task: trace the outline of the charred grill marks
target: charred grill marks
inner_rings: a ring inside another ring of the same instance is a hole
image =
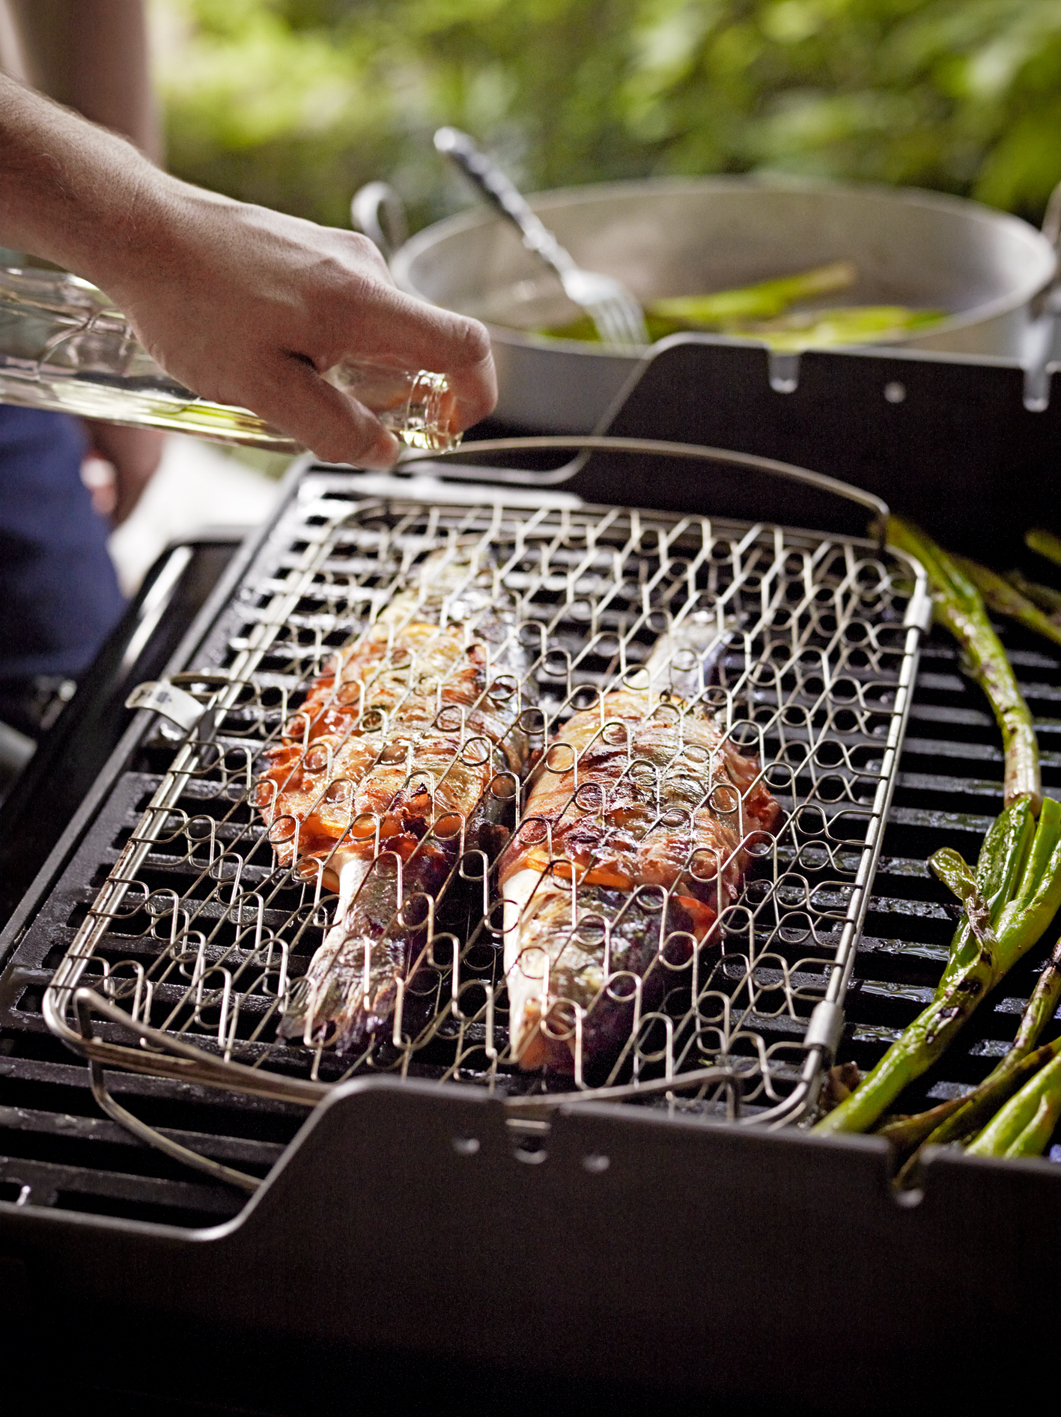
[[[454,867],[465,851],[478,849],[499,865],[511,1053],[523,1068],[548,1067],[578,1076],[606,1072],[665,993],[665,974],[685,966],[739,890],[754,837],[773,833],[780,809],[762,783],[758,760],[742,756],[699,699],[685,700],[708,682],[721,638],[711,626],[693,625],[662,639],[633,687],[610,691],[573,715],[543,748],[512,842],[502,818],[520,796],[531,748],[522,715],[528,669],[515,635],[516,605],[491,585],[490,570],[435,556],[421,570],[422,590],[399,593],[371,628],[338,654],[333,671],[317,678],[259,779],[259,803],[281,862],[339,892],[335,923],[288,1001],[281,1032],[307,1044],[354,1052],[419,1021],[406,1011],[406,992],[427,956]]]

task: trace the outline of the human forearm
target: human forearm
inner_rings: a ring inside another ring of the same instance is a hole
[[[101,125],[127,137],[156,162],[162,157],[161,127],[151,87],[147,32],[143,0],[6,0],[17,27],[27,79],[36,89]]]
[[[161,126],[151,84],[144,0],[9,0],[0,9],[0,20],[13,20],[18,70],[7,69],[42,93],[71,108],[92,121],[127,138],[154,161],[162,160]],[[161,458],[165,437],[157,429],[122,427],[88,419],[86,423],[94,451],[114,467],[113,519],[118,524],[132,511]]]
[[[99,285],[129,317],[145,347],[174,377],[205,398],[249,408],[326,459],[383,468],[395,460],[398,444],[373,416],[320,377],[346,357],[445,373],[457,398],[457,425],[464,428],[490,412],[497,394],[487,332],[475,321],[425,304],[397,291],[375,247],[363,235],[327,228],[210,193],[168,177],[125,142],[7,80],[0,79],[0,243],[44,257]]]
[[[0,243],[47,259],[98,282],[101,255],[117,259],[131,244],[140,198],[164,177],[126,141],[91,124],[0,74]]]

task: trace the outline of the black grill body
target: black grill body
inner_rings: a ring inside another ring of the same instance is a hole
[[[16,962],[29,923],[45,914],[62,930],[95,893],[88,856],[80,896],[53,890],[61,870],[80,849],[125,748],[118,746],[97,794],[71,822],[6,926],[0,1001],[0,1256],[15,1323],[44,1344],[60,1325],[67,1360],[92,1373],[92,1356],[123,1334],[130,1391],[260,1404],[261,1411],[301,1410],[303,1399],[355,1374],[397,1390],[392,1354],[420,1354],[415,1375],[403,1358],[402,1392],[436,1396],[443,1381],[473,1381],[516,1406],[563,1394],[654,1404],[651,1394],[813,1411],[878,1412],[937,1393],[978,1398],[985,1360],[976,1333],[1004,1332],[1007,1376],[1014,1397],[1054,1328],[1061,1239],[1061,1177],[1050,1162],[994,1163],[937,1153],[918,1192],[895,1196],[888,1145],[872,1137],[826,1142],[795,1131],[764,1133],[632,1107],[586,1107],[556,1116],[542,1146],[512,1136],[498,1104],[468,1089],[379,1080],[349,1082],[315,1112],[151,1077],[112,1074],[112,1095],[193,1149],[269,1179],[252,1200],[139,1145],[94,1105],[84,1066],[46,1031],[39,1008],[51,961],[30,969]],[[1025,526],[1051,522],[1037,492],[1061,445],[1050,438],[1054,413],[1024,410],[1018,369],[913,356],[814,355],[795,394],[776,394],[749,352],[689,340],[663,351],[615,417],[615,431],[728,445],[791,459],[869,486],[962,548],[1004,565]],[[925,644],[897,785],[838,1054],[868,1067],[925,1003],[941,970],[956,914],[924,863],[944,843],[971,857],[1001,802],[1001,758],[995,726],[978,690],[961,677],[953,645],[937,632]],[[775,489],[691,483],[683,467],[641,484],[600,456],[581,466],[572,488],[587,497],[823,525],[836,511],[814,502],[774,508]],[[917,1109],[980,1080],[1009,1043],[1043,952],[1020,966],[908,1100]],[[1037,720],[1047,793],[1061,790],[1061,659],[1031,637],[1005,631],[1011,657]],[[179,670],[224,611],[238,567],[222,580],[170,664]],[[880,383],[903,379],[907,392],[901,438]],[[137,806],[117,796],[105,806],[118,835]],[[947,500],[961,466],[976,496]],[[931,489],[943,448],[942,496]]]

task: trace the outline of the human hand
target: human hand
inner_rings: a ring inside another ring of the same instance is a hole
[[[247,407],[325,459],[372,468],[389,468],[398,457],[399,443],[367,409],[320,377],[344,357],[444,373],[456,397],[456,426],[462,430],[490,412],[496,401],[496,382],[487,332],[477,321],[431,306],[397,290],[379,253],[367,238],[216,196],[158,174],[136,212],[138,247],[100,253],[91,276],[128,316],[149,353],[177,379],[205,399]]]
[[[154,429],[122,426],[92,419],[84,420],[90,439],[89,457],[96,457],[113,468],[113,478],[106,482],[94,483],[92,487],[93,503],[97,511],[110,518],[115,526],[121,525],[134,509],[160,462],[166,435]]]
[[[496,381],[486,330],[476,321],[426,304],[396,290],[380,256],[368,239],[242,203],[190,186],[161,172],[119,137],[94,126],[0,75],[0,236],[5,244],[46,258],[100,286],[126,314],[147,350],[171,375],[206,399],[249,408],[323,457],[382,468],[394,463],[399,443],[369,411],[321,377],[344,358],[445,374],[455,395],[455,423],[460,430],[488,414],[496,402]]]

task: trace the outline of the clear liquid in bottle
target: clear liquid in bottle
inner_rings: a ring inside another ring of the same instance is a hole
[[[78,277],[49,271],[0,267],[0,402],[198,435],[218,441],[281,451],[299,451],[299,444],[248,410],[201,399],[165,373],[138,342],[130,326],[104,294]],[[461,442],[455,419],[456,401],[444,375],[346,359],[325,374],[327,380],[371,410],[389,430],[410,447],[437,452],[455,447]]]

